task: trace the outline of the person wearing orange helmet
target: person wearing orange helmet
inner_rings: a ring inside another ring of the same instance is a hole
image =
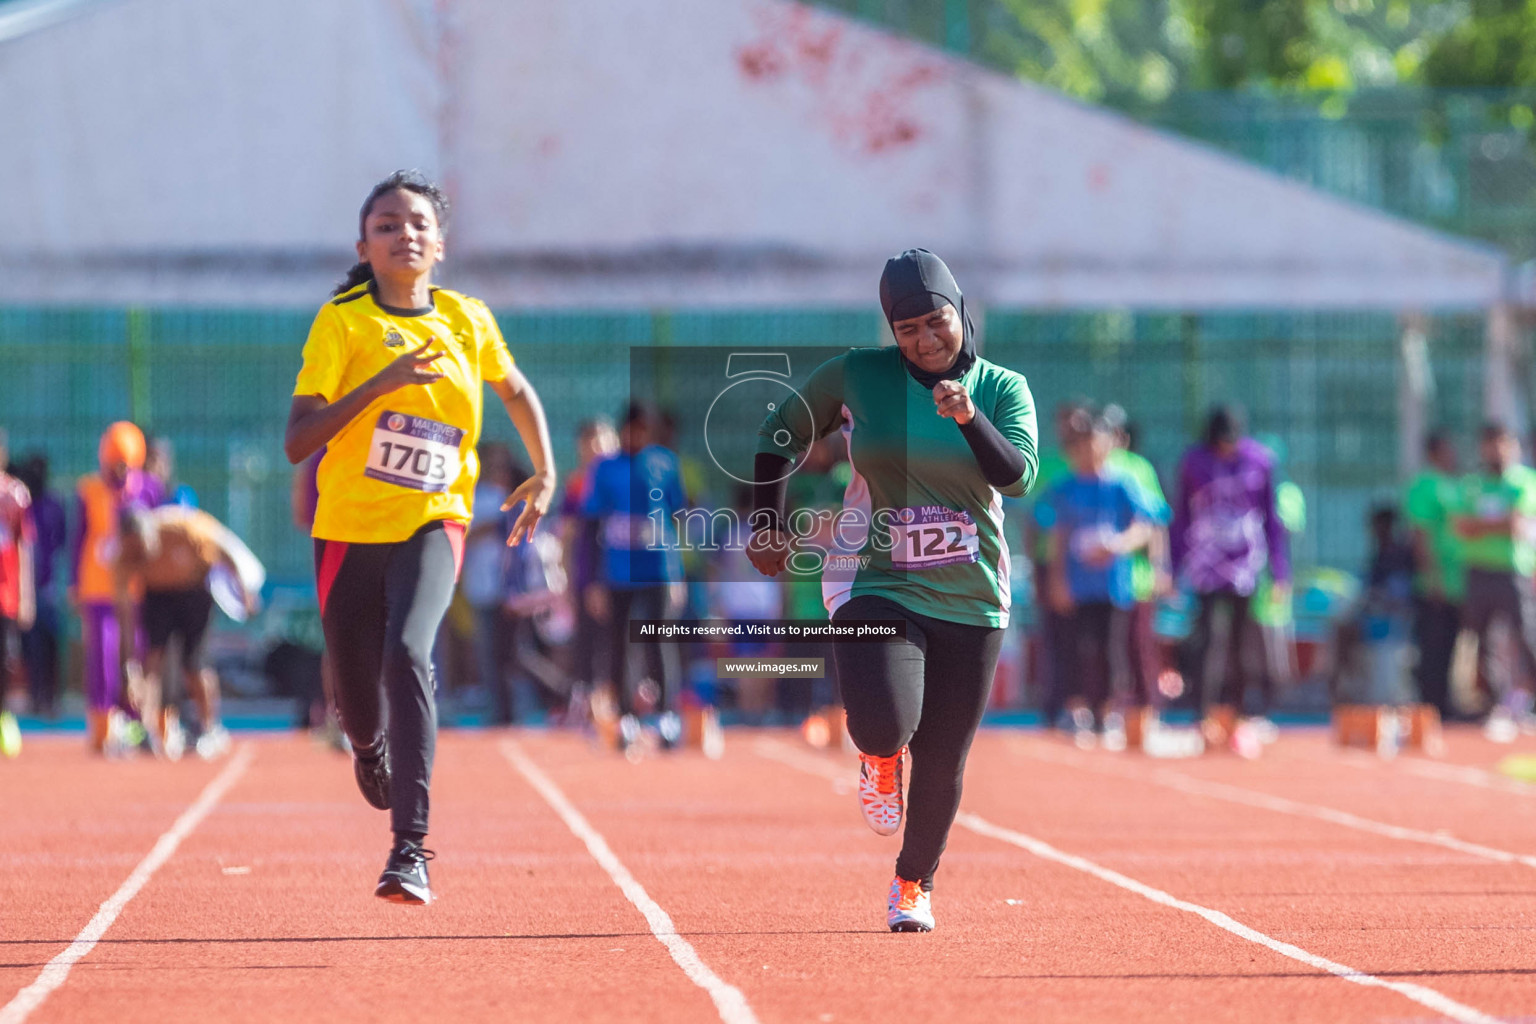
[[[106,753],[113,719],[121,707],[124,660],[136,660],[142,646],[139,636],[123,636],[115,606],[115,566],[118,543],[118,524],[121,513],[130,508],[151,508],[159,503],[158,482],[143,471],[147,448],[143,432],[131,422],[121,421],[111,424],[101,436],[98,451],[99,472],[80,477],[76,490],[76,531],[73,539],[69,599],[81,617],[84,677],[89,747],[97,753]]]

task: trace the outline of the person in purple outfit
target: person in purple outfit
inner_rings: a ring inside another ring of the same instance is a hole
[[[127,711],[122,686],[122,666],[127,654],[142,659],[145,643],[141,632],[127,639],[121,635],[115,607],[119,517],[126,508],[151,509],[162,503],[164,492],[159,482],[143,471],[147,447],[141,430],[131,422],[121,421],[110,425],[101,437],[98,453],[99,472],[79,478],[76,490],[75,531],[71,544],[69,600],[81,616],[84,680],[86,694],[88,745],[96,753],[108,753],[116,715]]]
[[[1280,595],[1289,590],[1290,572],[1286,532],[1276,505],[1273,456],[1267,448],[1244,435],[1243,413],[1234,406],[1217,406],[1209,415],[1202,443],[1189,448],[1180,462],[1170,540],[1175,575],[1196,597],[1199,606],[1191,645],[1192,690],[1199,709],[1204,712],[1214,689],[1216,704],[1210,716],[1228,736],[1235,726],[1249,679],[1242,648],[1250,616],[1250,600],[1266,567]],[[1219,673],[1217,682],[1206,677],[1214,665]]]
[[[51,719],[55,714],[58,688],[61,619],[55,581],[55,562],[67,542],[64,504],[49,489],[49,462],[45,454],[33,453],[23,460],[15,474],[30,491],[35,537],[32,565],[35,599],[35,615],[32,627],[22,634],[22,653],[27,672],[32,713]]]

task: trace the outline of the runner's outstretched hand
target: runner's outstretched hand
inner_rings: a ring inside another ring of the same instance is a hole
[[[519,544],[524,540],[531,540],[535,527],[551,505],[556,487],[554,475],[550,473],[531,476],[515,489],[501,507],[502,511],[510,510],[519,502],[524,502],[524,506],[513,525],[507,540],[508,546]]]

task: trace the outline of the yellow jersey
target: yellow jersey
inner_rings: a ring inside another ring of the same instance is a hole
[[[317,471],[318,502],[311,531],[315,538],[348,543],[389,543],[408,539],[425,523],[440,519],[468,524],[479,467],[475,451],[482,425],[483,382],[502,380],[514,365],[494,318],[483,302],[446,289],[432,288],[432,306],[414,310],[382,306],[370,281],[337,296],[319,310],[306,341],[294,395],[318,395],[332,403],[364,383],[401,354],[431,340],[430,352],[444,353],[433,365],[445,375],[431,384],[404,386],[376,400],[331,439]]]

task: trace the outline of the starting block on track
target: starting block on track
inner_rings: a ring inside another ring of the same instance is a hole
[[[821,709],[808,716],[801,728],[802,736],[806,743],[814,748],[823,750],[838,747],[846,754],[857,754],[857,748],[853,743],[846,727],[846,713],[842,708],[833,706]]]
[[[1399,707],[1387,705],[1358,705],[1342,704],[1335,707],[1332,718],[1333,739],[1337,745],[1347,747],[1362,747],[1373,750],[1383,757],[1393,756],[1401,749],[1417,750],[1431,756],[1441,756],[1444,744],[1439,713],[1434,706],[1421,704]]]
[[[1163,721],[1157,711],[1150,706],[1125,712],[1124,719],[1125,750],[1139,752],[1148,757],[1160,759],[1183,759],[1201,756],[1206,748],[1205,738],[1197,727],[1171,725]]]
[[[707,758],[719,760],[724,754],[724,735],[717,711],[714,707],[699,705],[688,705],[683,712],[683,745],[688,748],[701,750]]]
[[[1207,749],[1228,750],[1246,759],[1256,759],[1262,755],[1264,743],[1252,722],[1244,721],[1236,707],[1229,705],[1216,705],[1211,708],[1200,724],[1200,731],[1204,738]]]

